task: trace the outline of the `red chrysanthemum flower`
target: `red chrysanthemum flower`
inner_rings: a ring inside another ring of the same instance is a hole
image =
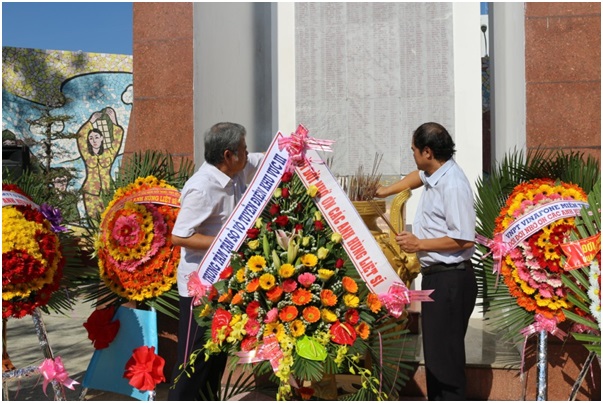
[[[220,273],[219,278],[221,280],[227,279],[231,277],[233,273],[233,270],[232,266],[228,266]]]
[[[254,300],[255,301],[250,302],[246,309],[246,313],[250,319],[257,319],[259,314],[260,303],[259,302]]]

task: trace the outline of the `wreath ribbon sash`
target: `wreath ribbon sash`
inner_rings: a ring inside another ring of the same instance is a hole
[[[492,254],[494,263],[493,266],[493,273],[497,273],[497,281],[500,274],[502,259],[520,243],[538,231],[554,222],[563,218],[574,217],[580,214],[582,208],[587,208],[589,203],[573,200],[556,200],[544,204],[513,220],[503,232],[494,235],[494,240],[476,233],[476,242],[489,248],[491,251],[482,257],[482,259]]]
[[[3,190],[2,193],[2,206],[12,206],[16,205],[25,206],[29,206],[39,211],[39,206],[31,200],[25,196],[15,192],[11,191],[7,191]]]

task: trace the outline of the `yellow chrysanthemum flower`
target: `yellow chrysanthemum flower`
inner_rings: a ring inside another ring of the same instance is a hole
[[[316,255],[312,254],[305,254],[305,255],[301,257],[301,262],[304,266],[309,267],[313,267],[317,265],[318,259]]]
[[[538,238],[537,243],[537,244],[540,248],[544,248],[549,246],[550,244],[550,237],[551,231],[548,227],[544,227],[541,232],[541,233]]]
[[[283,278],[289,278],[294,275],[295,270],[294,266],[288,263],[284,263],[279,269],[279,275]]]
[[[262,275],[261,275],[259,279],[260,285],[261,288],[265,290],[270,290],[274,287],[276,283],[276,279],[275,278],[272,274],[266,273]]]
[[[528,285],[528,284],[522,281],[521,282],[521,288],[524,293],[528,295],[530,295],[534,294],[536,290]]]
[[[246,269],[242,268],[237,271],[236,276],[237,282],[242,283],[245,281],[245,270]]]
[[[285,334],[285,328],[283,324],[279,322],[273,322],[275,323],[270,323],[266,325],[264,332],[264,336],[267,336],[271,334],[274,334],[279,342],[283,337]]]
[[[255,256],[250,257],[247,263],[247,267],[254,272],[259,272],[263,270],[266,266],[266,262],[265,258],[260,255],[253,255]]]
[[[560,258],[559,254],[557,253],[556,249],[552,244],[548,244],[547,246],[543,248],[544,253],[546,261],[547,260],[559,260]]]
[[[300,337],[304,335],[305,333],[305,326],[302,321],[298,319],[299,320],[294,320],[290,325],[291,332],[292,336],[296,337]]]

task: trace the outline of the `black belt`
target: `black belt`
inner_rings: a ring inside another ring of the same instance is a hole
[[[422,268],[421,269],[421,275],[427,275],[446,271],[455,270],[465,270],[471,268],[472,266],[471,262],[469,260],[450,264],[440,263],[435,264]]]

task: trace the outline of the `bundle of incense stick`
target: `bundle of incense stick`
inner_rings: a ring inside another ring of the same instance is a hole
[[[369,200],[369,203],[372,207],[378,214],[386,223],[393,233],[397,234],[398,233],[389,220],[381,210],[378,205],[373,199]]]
[[[346,179],[344,188],[350,200],[355,201],[365,201],[373,199],[375,192],[380,185],[381,175],[377,172],[383,156],[383,154],[376,153],[374,158],[372,170],[369,175],[364,174],[362,164],[357,170],[356,174]]]

